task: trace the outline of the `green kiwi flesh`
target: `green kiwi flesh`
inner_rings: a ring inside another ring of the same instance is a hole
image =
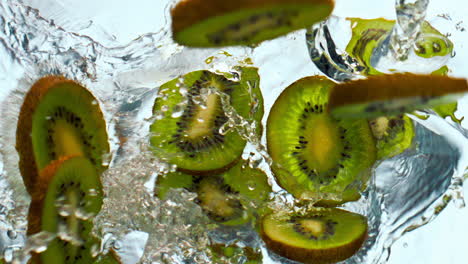
[[[153,108],[153,113],[163,113],[162,119],[156,120],[150,127],[151,137],[150,141],[156,155],[167,158],[168,162],[177,165],[178,170],[194,174],[205,174],[221,170],[233,165],[240,157],[247,141],[240,135],[236,128],[230,128],[227,132],[222,134],[220,130],[229,120],[226,109],[235,111],[241,117],[248,121],[257,123],[256,127],[260,127],[261,114],[252,113],[254,107],[263,113],[263,99],[254,101],[253,94],[260,94],[260,89],[258,85],[250,86],[251,82],[258,83],[259,79],[237,82],[229,80],[223,76],[204,70],[189,73],[183,76],[183,83],[177,78],[161,86]],[[250,70],[248,77],[253,79],[253,74]],[[222,98],[226,99],[228,105],[223,104]],[[205,103],[204,108],[200,105],[198,101]],[[182,95],[184,89],[188,90],[186,95]],[[183,113],[177,116],[177,112]]]
[[[20,158],[20,168],[24,181],[29,193],[32,193],[37,182],[37,173],[52,161],[62,156],[79,155],[87,157],[100,173],[107,167],[103,163],[103,155],[109,153],[109,147],[105,121],[96,99],[87,89],[75,82],[59,76],[47,76],[37,81],[28,92],[21,109],[17,130],[17,148]]]
[[[367,237],[367,219],[361,215],[334,208],[321,209],[315,209],[305,214],[293,213],[286,214],[281,212],[265,216],[262,220],[261,237],[265,242],[268,249],[280,255],[289,259],[306,263],[316,264],[325,263],[334,263],[347,259],[357,252]]]
[[[352,30],[352,37],[346,48],[346,51],[358,60],[359,64],[366,67],[364,71],[366,75],[372,75],[383,74],[374,68],[373,68],[370,62],[374,50],[393,28],[395,21],[382,19],[372,19],[348,18],[351,24]],[[430,58],[438,56],[446,56],[452,53],[453,49],[453,43],[449,41],[445,42],[441,37],[446,38],[426,21],[423,22],[421,30],[425,37],[419,39],[415,44],[415,54],[424,58]]]
[[[407,116],[402,114],[402,115],[387,117],[379,117],[369,121],[370,127],[376,140],[377,150],[377,159],[390,158],[399,154],[411,146],[415,134],[414,130],[414,126],[411,119]]]
[[[320,201],[319,204],[323,206],[331,206],[359,199],[359,193],[365,186],[370,175],[370,170],[376,159],[375,142],[366,119],[351,120],[338,120],[327,114],[327,107],[329,91],[335,84],[326,78],[315,76],[304,78],[297,81],[284,90],[274,104],[270,112],[267,123],[267,143],[268,151],[273,161],[272,169],[278,183],[286,190],[299,199]]]
[[[173,28],[173,37],[175,41],[183,45],[199,47],[229,46],[238,45],[252,45],[281,36],[295,30],[305,28],[323,20],[330,15],[333,9],[333,1],[323,0],[279,1],[262,1],[242,0],[234,2],[221,2],[217,0],[194,1],[183,1],[172,10]]]
[[[366,79],[352,81],[336,85],[332,90],[329,101],[331,114],[335,117],[340,118],[373,118],[383,116],[392,116],[415,111],[413,110],[423,109],[455,102],[459,97],[468,92],[468,84],[466,79],[460,79],[436,75],[421,75],[406,73],[400,73],[396,74],[370,76]]]
[[[64,230],[74,239],[68,241],[60,237],[55,239],[50,243],[45,251],[40,254],[40,259],[42,263],[54,264],[65,263],[93,263],[95,260],[91,252],[93,246],[99,245],[99,240],[92,235],[91,232],[93,226],[92,219],[101,209],[103,196],[101,182],[94,166],[88,159],[81,157],[74,157],[51,165],[55,168],[45,168],[46,174],[40,178],[49,181],[45,188],[46,192],[43,200],[39,200],[41,203],[33,202],[31,206],[36,206],[40,208],[30,208],[30,214],[29,219],[40,219],[40,231],[45,231],[56,234]],[[80,243],[75,243],[72,241],[79,241]],[[32,233],[29,229],[27,233]]]

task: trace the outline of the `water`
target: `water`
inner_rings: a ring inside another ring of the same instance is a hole
[[[53,235],[44,233],[26,239],[26,217],[29,204],[29,198],[22,184],[17,165],[18,158],[14,148],[16,121],[24,93],[37,78],[45,74],[61,74],[79,81],[93,91],[103,109],[111,141],[111,155],[107,160],[111,167],[102,177],[106,197],[102,211],[95,219],[95,231],[102,239],[102,245],[95,252],[116,251],[127,263],[243,263],[247,248],[252,248],[256,255],[263,252],[263,262],[290,263],[267,251],[252,228],[235,229],[222,227],[208,219],[194,201],[195,194],[182,190],[171,190],[168,200],[162,201],[152,196],[156,177],[175,169],[155,158],[147,149],[149,125],[158,116],[152,116],[151,110],[159,85],[190,71],[204,69],[232,72],[235,65],[252,65],[258,66],[261,79],[261,88],[265,98],[265,113],[269,111],[275,99],[286,86],[302,77],[319,73],[325,66],[323,59],[318,70],[310,61],[303,30],[276,40],[263,43],[257,48],[191,49],[178,46],[171,41],[168,11],[175,2],[167,0],[156,3],[142,0],[138,5],[127,6],[125,1],[111,3],[116,9],[109,10],[106,0],[97,5],[89,1],[82,1],[79,6],[68,0],[28,1],[9,0],[0,3],[0,70],[2,118],[0,122],[1,165],[0,190],[0,250],[6,259],[21,259],[31,251],[41,251]],[[345,263],[384,263],[389,256],[392,244],[405,233],[427,223],[439,214],[449,202],[463,207],[461,188],[464,170],[467,164],[465,149],[467,149],[466,131],[457,124],[440,118],[429,111],[430,118],[424,121],[414,116],[417,134],[414,145],[403,154],[382,162],[376,166],[372,181],[361,200],[345,205],[346,209],[369,216],[370,235],[364,247]],[[251,163],[267,171],[276,193],[272,195],[271,206],[275,208],[295,208],[294,200],[276,185],[269,171],[270,162],[265,151],[265,140],[258,141],[251,133],[249,125],[238,126],[243,120],[238,120],[231,126],[245,128],[244,136],[251,141],[243,156],[247,159],[252,151]],[[335,68],[344,69],[328,75],[340,80],[359,78],[361,69],[357,62],[350,60],[339,51],[349,34],[344,34],[343,39],[332,45],[323,45],[330,50],[337,49],[333,57],[341,56]],[[213,242],[230,244],[243,250],[234,257],[223,257],[217,262],[213,252],[208,245]],[[462,69],[456,65],[463,55],[456,37],[453,41],[458,55],[447,64],[456,76]],[[321,42],[330,40],[321,36],[315,40]]]

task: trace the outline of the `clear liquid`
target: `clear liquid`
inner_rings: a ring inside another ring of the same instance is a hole
[[[259,249],[263,253],[264,262],[292,263],[266,250],[257,234],[250,228],[233,229],[220,226],[208,219],[194,201],[194,194],[183,190],[172,190],[168,200],[162,201],[152,195],[156,176],[175,169],[156,159],[148,149],[149,126],[156,117],[151,112],[158,86],[178,76],[194,70],[207,69],[228,72],[241,61],[247,64],[249,58],[260,68],[261,86],[265,99],[266,114],[281,90],[298,78],[320,73],[309,61],[303,31],[263,44],[256,48],[196,49],[183,48],[171,42],[169,10],[174,1],[149,4],[142,9],[152,9],[151,17],[159,17],[160,25],[138,32],[124,31],[113,37],[114,32],[76,16],[64,0],[38,3],[11,1],[0,3],[0,58],[0,72],[2,116],[0,123],[1,138],[0,217],[0,250],[8,260],[14,258],[20,262],[30,251],[42,251],[54,235],[46,234],[25,238],[29,200],[17,168],[18,158],[14,147],[17,116],[25,93],[34,81],[45,74],[61,74],[81,82],[92,91],[99,100],[109,126],[112,156],[108,161],[110,169],[101,177],[106,195],[102,212],[94,219],[95,231],[102,239],[101,250],[115,249],[126,263],[213,263],[213,257],[208,245],[209,241]],[[407,231],[426,223],[436,216],[449,200],[463,201],[460,195],[461,178],[467,163],[464,150],[468,149],[464,130],[455,124],[450,124],[431,113],[427,121],[417,120],[417,135],[414,146],[401,155],[377,165],[372,181],[361,200],[345,205],[347,209],[368,216],[370,229],[369,238],[361,250],[345,263],[383,263],[388,256],[392,243]],[[294,199],[277,186],[269,170],[270,161],[265,151],[265,140],[259,141],[251,134],[249,124],[243,124],[232,114],[233,127],[245,128],[243,135],[251,141],[244,154],[255,153],[251,163],[267,171],[275,191],[271,206],[278,208],[294,208]],[[241,263],[246,260],[241,257],[223,258],[224,263]],[[119,142],[120,137],[127,137],[126,145]],[[349,67],[359,74],[358,64]],[[29,4],[40,10],[24,7]],[[344,58],[343,67],[349,66]]]

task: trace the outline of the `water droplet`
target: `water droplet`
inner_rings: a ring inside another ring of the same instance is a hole
[[[98,105],[98,101],[97,100],[93,100],[92,103],[92,105]]]
[[[13,230],[8,230],[7,233],[8,237],[13,240],[17,238],[17,232]]]
[[[97,196],[99,193],[99,191],[95,189],[89,189],[89,195],[92,196]]]
[[[120,241],[115,241],[113,244],[113,248],[117,250],[121,249],[122,246]]]
[[[408,248],[408,243],[404,242],[406,243],[403,243],[403,247],[406,248]]]
[[[182,116],[184,111],[185,105],[187,104],[178,104],[174,106],[171,116],[173,118],[178,118]]]

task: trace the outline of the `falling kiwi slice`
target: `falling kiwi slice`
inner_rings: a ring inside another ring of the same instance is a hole
[[[392,29],[395,24],[395,20],[375,19],[348,18],[352,27],[352,37],[345,50],[354,57],[359,63],[365,67],[364,73],[367,75],[372,75],[383,74],[374,68],[373,69],[371,62],[371,57],[378,45],[385,39]],[[453,43],[444,41],[445,37],[426,21],[422,23],[421,30],[424,37],[422,37],[416,41],[414,48],[416,55],[425,58],[442,57],[452,53],[453,49]],[[439,71],[445,67],[442,67]]]
[[[287,213],[281,212],[265,216],[262,220],[261,236],[265,243],[267,248],[281,256],[297,261],[314,264],[331,263],[339,262],[348,258],[355,254],[360,248],[367,236],[367,220],[364,216],[339,209],[333,208],[318,208],[303,214],[299,213]]]
[[[198,182],[196,187],[197,195],[197,202],[208,216],[208,217],[216,222],[226,225],[238,225],[246,223],[249,219],[249,215],[245,211],[243,206],[238,198],[237,194],[230,186],[225,184],[222,177],[218,177],[204,177]]]
[[[407,73],[399,74],[371,76],[366,79],[352,81],[336,85],[332,90],[330,97],[329,108],[333,116],[340,118],[372,118],[382,116],[396,115],[411,112],[418,109],[422,109],[454,102],[462,95],[468,91],[468,85],[467,80],[435,75],[419,75]]]
[[[171,11],[173,39],[183,45],[201,47],[244,45],[251,45],[286,34],[292,31],[308,27],[324,19],[330,15],[334,6],[334,0],[246,0],[230,1],[208,0],[187,0],[179,2]]]
[[[103,165],[103,155],[109,152],[109,147],[105,121],[96,99],[87,89],[75,82],[59,76],[47,76],[37,81],[27,93],[20,112],[17,129],[16,140],[16,148],[19,154],[19,167],[26,187],[29,193],[33,193],[38,177],[38,171],[44,168],[52,161],[62,156],[79,155],[87,157],[100,173],[107,167]]]
[[[329,90],[336,84],[323,77],[314,76],[300,79],[285,89],[273,105],[267,123],[267,145],[269,153],[274,162],[272,168],[274,174],[279,184],[298,199],[320,200],[320,204],[329,206],[359,199],[361,190],[365,185],[370,174],[370,169],[376,159],[375,143],[366,119],[350,120],[338,120],[327,114]]]
[[[198,197],[196,201],[213,221],[227,225],[239,225],[247,222],[255,212],[251,212],[246,208],[253,208],[246,203],[254,204],[256,210],[262,210],[263,205],[267,200],[272,190],[266,175],[262,170],[250,168],[246,161],[241,161],[229,170],[221,174],[215,174],[207,176],[194,176],[180,172],[171,172],[165,175],[158,176],[155,189],[155,195],[161,199],[165,199],[168,191],[173,188],[183,188],[189,191],[196,192]]]
[[[28,234],[33,234],[44,231],[59,235],[51,241],[46,250],[38,255],[33,256],[33,263],[92,263],[96,260],[91,252],[93,247],[99,246],[99,239],[93,236],[91,232],[93,225],[92,219],[101,209],[103,196],[101,183],[95,167],[89,160],[83,157],[63,157],[43,169],[39,176],[40,183],[34,191],[28,217]]]
[[[155,154],[161,157],[165,157],[169,163],[177,165],[178,170],[192,174],[208,174],[225,170],[235,164],[242,154],[246,141],[241,135],[236,127],[230,127],[227,123],[229,119],[229,115],[234,114],[248,122],[255,123],[261,132],[260,122],[263,114],[263,99],[258,99],[261,95],[259,86],[249,83],[258,83],[259,79],[255,69],[255,74],[251,71],[245,76],[241,75],[241,82],[232,81],[223,76],[204,70],[189,73],[180,78],[175,79],[161,86],[153,108],[153,114],[162,116],[150,126],[151,136],[150,140]],[[244,78],[248,78],[252,82],[247,82]]]
[[[411,146],[415,134],[414,130],[414,126],[411,119],[402,113],[401,115],[395,116],[384,116],[372,119],[369,122],[371,130],[376,140],[377,150],[377,159],[389,158],[399,154]]]

